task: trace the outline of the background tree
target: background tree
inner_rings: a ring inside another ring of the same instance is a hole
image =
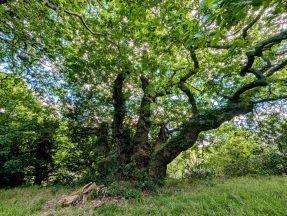
[[[275,146],[281,153],[286,155],[287,153],[287,141],[286,132],[287,128],[286,121],[286,116],[279,114],[281,113],[276,112],[271,115],[268,116],[264,115],[265,119],[259,121],[260,128],[259,132],[259,136],[262,138],[262,142],[266,144],[269,144]]]
[[[47,179],[49,174],[53,171],[52,153],[55,146],[54,138],[58,123],[56,118],[50,113],[52,110],[48,107],[43,107],[37,99],[33,96],[33,92],[27,89],[27,86],[23,80],[10,74],[2,73],[0,75],[1,84],[0,95],[0,106],[1,110],[0,117],[0,153],[1,157],[0,162],[0,186],[16,186],[33,181],[38,185]]]

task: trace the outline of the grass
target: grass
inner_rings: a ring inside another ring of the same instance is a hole
[[[132,200],[123,204],[105,204],[95,210],[91,207],[83,208],[74,207],[62,208],[56,203],[62,195],[71,193],[72,189],[66,189],[62,187],[28,187],[4,190],[0,190],[0,215],[6,216],[31,215],[94,215],[105,215],[109,216],[118,215],[207,215],[273,215],[287,215],[287,177],[279,176],[272,176],[270,177],[244,177],[224,179],[201,180],[188,182],[182,181],[169,180],[166,186],[161,189],[156,195],[152,195],[136,200]]]

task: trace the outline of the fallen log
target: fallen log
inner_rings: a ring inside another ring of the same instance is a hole
[[[59,202],[63,207],[66,207],[71,205],[84,204],[87,202],[87,198],[90,194],[96,187],[96,184],[93,182],[91,182],[89,183],[83,187],[81,191],[74,193],[71,195],[63,197]]]

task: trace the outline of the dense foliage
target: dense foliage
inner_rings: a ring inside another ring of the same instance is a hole
[[[238,122],[234,122],[226,124],[219,129],[205,133],[201,140],[198,141],[197,145],[182,154],[169,165],[169,176],[177,178],[210,178],[216,176],[233,176],[256,175],[285,175],[287,172],[287,155],[285,149],[287,143],[285,138],[286,134],[286,117],[274,112],[272,115],[266,115],[258,121],[256,127],[254,120],[251,122],[254,127],[246,126],[242,128],[238,127]],[[270,122],[274,121],[276,117],[276,123],[270,127]],[[258,114],[254,117],[259,118]],[[267,138],[270,133],[269,139]],[[246,123],[246,118],[244,122]]]
[[[19,185],[32,180],[37,184],[41,184],[41,182],[47,179],[53,167],[52,155],[55,148],[54,141],[55,132],[58,126],[58,119],[51,115],[52,110],[46,107],[46,108],[38,101],[30,90],[28,90],[27,86],[23,80],[14,76],[9,74],[1,73],[0,105],[1,109],[0,120],[0,178],[0,185]]]

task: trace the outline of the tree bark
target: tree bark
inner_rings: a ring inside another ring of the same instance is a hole
[[[124,94],[123,90],[124,82],[126,75],[122,73],[121,73],[119,74],[118,74],[116,79],[114,82],[113,87],[114,113],[112,127],[113,139],[118,146],[118,151],[119,159],[122,163],[126,164],[126,163],[130,162],[130,160],[132,152],[132,146],[130,140],[128,129],[125,128],[123,124],[126,113],[125,102]]]
[[[148,89],[147,90],[149,84],[148,80],[143,75],[141,78],[142,86],[142,88],[144,92],[141,103],[140,110],[139,120],[138,120],[136,132],[134,138],[134,148],[133,159],[136,163],[139,168],[146,168],[148,165],[151,150],[147,140],[149,140],[148,135],[150,130],[151,124],[150,118],[151,116],[151,108],[152,98],[149,96]]]
[[[208,112],[203,115],[199,115],[194,117],[187,122],[183,123],[178,134],[173,137],[152,154],[149,166],[149,174],[154,177],[159,178],[164,178],[166,175],[166,169],[168,164],[178,156],[181,152],[185,151],[191,147],[195,144],[197,139],[200,132],[209,130],[217,128],[223,123],[230,120],[234,117],[243,114],[245,114],[252,111],[253,107],[253,103],[232,103],[225,107],[221,109]]]

